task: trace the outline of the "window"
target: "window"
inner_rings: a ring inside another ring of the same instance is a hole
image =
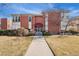
[[[18,22],[20,22],[20,15],[18,18]]]
[[[20,17],[18,16],[14,16],[13,18],[13,22],[20,22]]]
[[[76,25],[79,27],[79,24]]]
[[[1,27],[1,23],[0,21],[0,25]]]
[[[77,28],[79,29],[79,24],[77,24]]]
[[[13,18],[13,22],[15,22],[14,17]]]
[[[15,18],[15,22],[18,22],[17,15]]]
[[[15,16],[13,16],[13,22],[17,22],[17,17]]]
[[[17,16],[16,21],[16,22],[20,22],[20,16]]]
[[[30,23],[32,20],[32,16],[29,16],[28,19]]]

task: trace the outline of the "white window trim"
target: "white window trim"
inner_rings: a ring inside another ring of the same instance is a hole
[[[44,14],[46,15],[45,18],[45,31],[49,32],[48,31],[48,13]]]
[[[31,31],[32,29],[32,16],[30,14],[28,17],[28,27]],[[29,21],[29,17],[31,17],[31,21]]]

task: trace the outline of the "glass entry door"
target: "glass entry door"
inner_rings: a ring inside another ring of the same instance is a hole
[[[40,27],[36,27],[35,30],[35,35],[38,36],[42,36],[42,28]]]
[[[40,27],[36,27],[35,30],[37,32],[41,32],[42,30],[42,28]]]
[[[35,35],[38,36],[42,36],[42,32],[43,24],[39,23],[36,23],[35,26]]]

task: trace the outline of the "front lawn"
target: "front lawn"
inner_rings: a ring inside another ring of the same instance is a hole
[[[25,54],[29,46],[32,41],[32,37],[20,37],[12,36],[14,37],[8,36],[0,36],[0,56],[21,56]]]
[[[49,45],[51,49],[54,53],[55,55],[60,56],[68,56],[66,55],[71,56],[69,55],[74,56],[79,56],[79,36],[71,35],[73,36],[66,35],[62,36],[58,35],[54,35],[46,37],[46,40]]]

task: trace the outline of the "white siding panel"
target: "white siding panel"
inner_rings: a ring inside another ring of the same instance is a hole
[[[16,29],[20,28],[20,22],[13,22],[12,25],[12,29]]]
[[[29,29],[32,29],[32,25],[30,21],[29,24]]]
[[[48,31],[48,14],[46,14],[45,19],[45,30]]]

